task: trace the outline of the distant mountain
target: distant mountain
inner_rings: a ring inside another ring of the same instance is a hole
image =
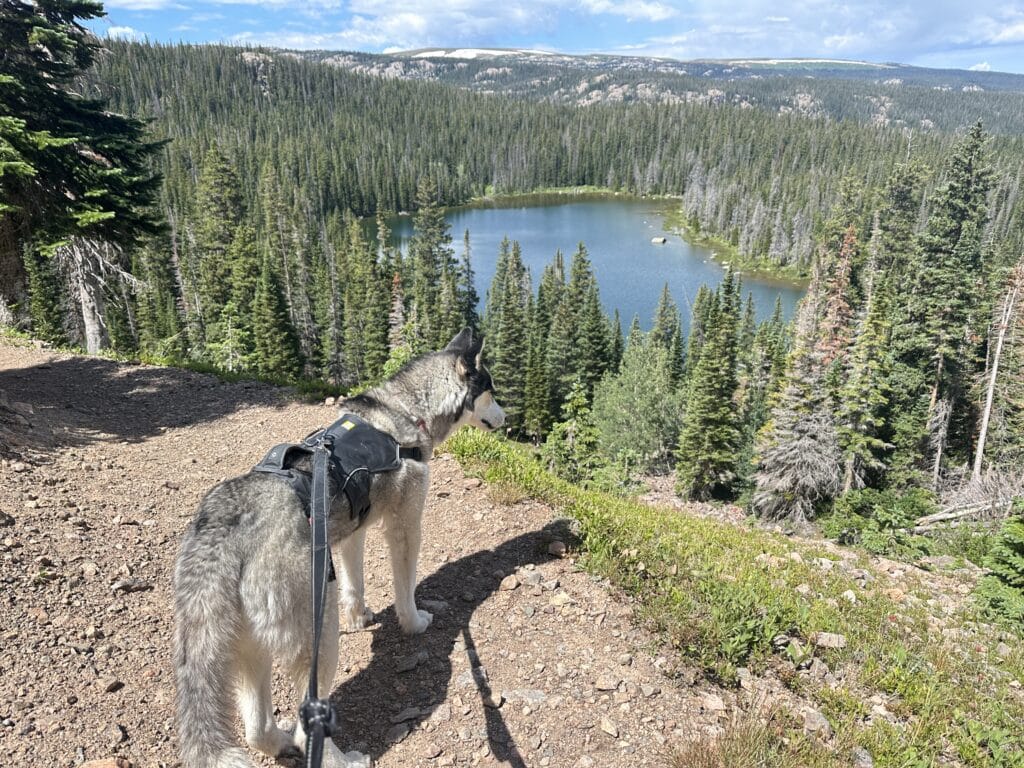
[[[379,77],[441,82],[479,92],[583,105],[605,102],[692,103],[723,104],[817,117],[826,117],[919,130],[955,130],[980,118],[994,133],[1019,134],[1024,128],[1024,75],[996,72],[922,68],[900,64],[824,59],[736,59],[683,61],[652,57],[632,57],[600,54],[574,55],[535,50],[486,48],[431,48],[387,54],[325,51],[290,52],[295,56]]]

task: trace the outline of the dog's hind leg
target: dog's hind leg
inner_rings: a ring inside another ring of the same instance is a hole
[[[271,685],[271,661],[269,655],[254,642],[242,643],[237,661],[238,702],[243,722],[246,741],[251,747],[272,757],[276,757],[295,754],[291,735],[279,728],[274,718]]]
[[[374,618],[374,613],[366,608],[365,601],[363,565],[366,527],[357,530],[343,540],[338,549],[339,557],[337,561],[339,565],[338,573],[341,586],[341,619],[343,629],[347,631],[357,631],[366,627]]]
[[[391,516],[385,518],[384,535],[388,545],[394,579],[395,599],[395,608],[401,628],[407,634],[420,634],[431,624],[433,617],[428,611],[417,609],[415,602],[416,569],[421,540],[420,519],[422,512],[422,504],[420,500],[403,502],[406,508]]]
[[[339,642],[338,601],[336,582],[330,582],[325,599],[325,610],[319,650],[317,692],[319,697],[328,699],[333,689],[333,683],[338,663]],[[330,738],[324,744],[323,768],[370,768],[372,760],[366,755],[354,751],[342,753]],[[293,678],[298,699],[297,714],[307,693],[310,671],[310,646],[304,645],[304,650],[290,661],[288,667]],[[297,715],[293,744],[304,753],[306,745],[306,736],[300,719]]]

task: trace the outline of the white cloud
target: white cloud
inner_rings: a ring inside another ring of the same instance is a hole
[[[581,0],[580,4],[583,9],[591,14],[600,15],[607,14],[623,16],[630,20],[642,20],[654,22],[664,21],[677,15],[676,9],[659,2],[649,2],[645,0],[635,0],[623,2],[614,2],[610,0]]]
[[[1009,43],[1024,42],[1024,21],[1014,23],[1004,26],[990,38],[990,42],[997,43]]]
[[[128,26],[111,26],[106,31],[106,37],[113,39],[138,40],[144,36],[137,30]]]
[[[769,23],[790,23],[790,18],[785,16],[765,16],[765,21]]]
[[[175,0],[106,0],[103,6],[107,9],[113,8],[131,11],[149,11],[171,9],[171,8],[180,9],[184,8]]]
[[[968,70],[973,71],[986,72],[991,71],[991,65],[987,62],[981,62],[976,64],[975,64],[968,67]]]

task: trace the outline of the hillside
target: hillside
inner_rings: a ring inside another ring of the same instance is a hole
[[[378,619],[367,632],[344,636],[334,697],[344,724],[341,744],[372,752],[378,765],[665,766],[714,765],[715,746],[774,757],[772,765],[886,765],[915,748],[933,764],[996,766],[994,748],[1019,757],[1021,746],[1001,723],[1022,707],[1019,642],[974,622],[969,592],[978,572],[940,559],[918,568],[812,541],[793,541],[691,516],[700,506],[683,513],[712,549],[722,535],[762,554],[746,566],[781,584],[821,620],[834,605],[852,622],[864,606],[890,616],[895,635],[875,637],[871,626],[838,625],[850,637],[847,649],[829,650],[830,637],[817,632],[816,649],[793,627],[776,657],[752,656],[728,685],[716,684],[685,646],[676,649],[646,628],[672,622],[670,613],[650,614],[652,593],[635,587],[636,548],[616,555],[627,593],[580,568],[602,569],[599,552],[580,550],[574,524],[515,481],[515,462],[504,465],[489,483],[467,476],[449,454],[434,458],[420,571],[419,598],[437,617],[421,640],[402,637],[389,605],[390,577],[379,538],[370,534],[367,599]],[[9,587],[0,610],[6,651],[0,664],[0,748],[13,766],[68,765],[116,754],[136,765],[177,765],[169,668],[170,576],[177,541],[202,493],[220,478],[247,470],[269,446],[334,418],[333,408],[297,403],[288,391],[251,383],[227,384],[206,376],[170,369],[127,365],[6,342],[0,348],[2,551],[0,577]],[[921,642],[949,660],[944,670],[913,672]],[[961,717],[928,700],[959,679]],[[706,633],[741,608],[725,603],[692,629]],[[904,654],[902,662],[871,672],[883,648]],[[275,679],[275,699],[289,717],[288,686]],[[991,693],[1002,703],[994,710],[974,708]],[[475,448],[470,467],[494,460]],[[595,544],[593,521],[583,517],[584,534]],[[721,652],[708,644],[704,659]]]
[[[1020,135],[1024,110],[1024,76],[1008,73],[924,68],[900,64],[821,59],[676,60],[661,58],[602,55],[569,55],[546,51],[447,48],[380,54],[356,52],[292,52],[288,54],[379,77],[436,81],[479,92],[582,105],[625,102],[666,104],[685,103],[730,104],[745,108],[756,107],[773,113],[844,119],[923,132],[953,130],[980,118],[995,133]]]

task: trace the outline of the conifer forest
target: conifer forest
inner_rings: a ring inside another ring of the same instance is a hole
[[[864,115],[780,110],[780,99],[801,87],[796,77],[751,85],[762,101],[681,100],[578,104],[518,88],[481,93],[452,82],[381,77],[334,65],[324,57],[227,46],[100,42],[80,25],[100,9],[89,1],[36,4],[4,0],[0,59],[0,321],[46,342],[346,393],[376,382],[415,355],[438,348],[467,324],[485,334],[488,363],[508,414],[508,437],[534,450],[539,461],[571,481],[627,494],[644,474],[670,474],[684,499],[735,501],[760,518],[793,525],[832,515],[835,536],[872,541],[931,513],[957,514],[980,503],[1003,508],[1024,491],[1024,144],[1019,124],[998,117],[1018,110],[1019,92],[964,93],[908,84],[906,102],[923,114],[933,102],[936,118],[927,125],[880,124]],[[686,327],[672,286],[666,284],[649,332],[602,303],[583,231],[575,253],[553,253],[541,275],[527,271],[514,233],[502,244],[492,284],[475,286],[472,233],[450,232],[443,208],[480,197],[567,187],[673,198],[688,236],[710,238],[737,253],[736,263],[805,280],[808,290],[791,324],[777,313],[758,323],[739,271],[700,291]],[[411,211],[415,233],[405,253],[390,245],[389,215]],[[826,106],[856,86],[822,77],[812,87]]]

